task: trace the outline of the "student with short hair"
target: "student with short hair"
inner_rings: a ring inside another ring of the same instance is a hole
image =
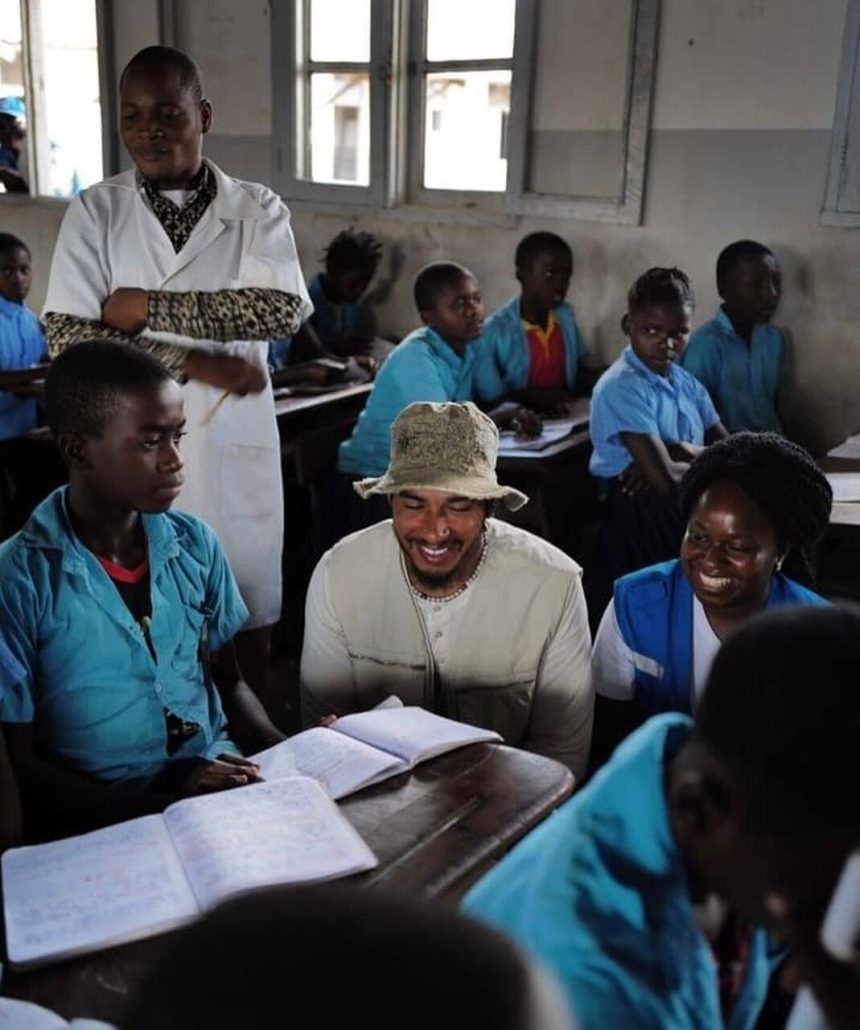
[[[806,451],[777,434],[740,433],[709,446],[693,461],[680,484],[680,507],[687,524],[678,559],[640,569],[617,580],[596,636],[592,664],[597,700],[592,765],[602,763],[620,739],[650,715],[668,711],[693,712],[701,697],[711,665],[721,644],[760,610],[793,604],[820,605],[828,603],[811,589],[811,551],[828,526],[832,493],[827,479]]]
[[[564,1000],[554,982],[528,960],[507,937],[441,904],[345,884],[328,884],[316,887],[267,889],[232,899],[177,934],[131,998],[122,1030],[234,1030],[238,1027],[269,1026],[290,1019],[272,1016],[290,1004],[306,1006],[318,1000],[318,1011],[307,1022],[323,1028],[370,1024],[377,1030],[435,1030],[447,1024],[494,1030],[572,1030]],[[304,995],[301,1001],[284,990],[285,970]],[[236,956],[224,942],[241,942]],[[381,990],[380,975],[389,987]]]
[[[785,608],[758,614],[728,639],[716,658],[694,722],[682,713],[656,716],[629,738],[588,786],[522,841],[465,897],[466,910],[505,931],[558,975],[584,1030],[612,1027],[753,1028],[767,992],[770,969],[765,928],[772,920],[767,901],[777,892],[803,917],[803,945],[816,946],[822,918],[844,862],[860,841],[860,810],[855,803],[856,745],[860,729],[860,694],[855,687],[860,654],[860,613],[856,608]]]
[[[355,480],[384,473],[389,461],[391,427],[395,419],[410,404],[419,401],[442,403],[469,400],[474,396],[475,344],[481,335],[484,319],[483,299],[478,281],[469,270],[454,262],[435,262],[424,267],[415,279],[414,300],[423,325],[407,336],[395,349],[382,368],[350,438],[340,444],[337,468],[341,476],[339,502],[331,499],[329,508],[348,508],[348,524],[341,531],[326,535],[333,544],[343,532],[361,528],[387,517],[387,504],[381,497],[362,508],[356,504],[351,484]],[[501,424],[509,424],[519,417],[527,429],[534,428],[534,416],[515,405],[506,405],[489,414]]]
[[[598,553],[586,586],[592,620],[598,621],[610,597],[614,581],[621,575],[677,555],[684,527],[677,501],[677,487],[691,460],[708,444],[728,435],[706,391],[694,377],[676,364],[690,333],[694,309],[694,297],[689,278],[678,268],[652,268],[641,275],[630,289],[621,328],[631,342],[596,384],[591,404],[590,429],[594,448],[588,469],[600,480],[604,501]]]
[[[26,304],[26,298],[31,286],[32,262],[30,250],[22,240],[10,233],[0,233],[0,441],[19,436],[34,428],[38,422],[37,400],[18,397],[11,392],[2,389],[2,372],[29,368],[46,360],[47,350],[41,327],[37,318]]]
[[[724,423],[732,433],[743,430],[784,432],[778,410],[778,396],[784,360],[785,345],[782,332],[770,323],[777,309],[782,291],[782,274],[776,257],[768,247],[753,240],[741,240],[727,246],[719,255],[716,267],[717,290],[723,302],[715,317],[692,333],[687,348],[679,359],[682,366],[706,387]]]
[[[22,791],[31,832],[56,836],[158,810],[175,797],[252,782],[257,768],[239,755],[237,745],[251,752],[282,739],[239,674],[231,642],[248,615],[214,531],[193,516],[169,510],[182,486],[183,464],[178,445],[185,431],[182,392],[165,367],[152,356],[128,345],[99,341],[72,346],[53,362],[46,383],[46,415],[69,470],[70,482],[39,505],[22,531],[0,546],[0,623],[6,644],[26,674],[3,683],[0,717]]]
[[[517,246],[515,256],[516,275],[521,287],[520,295],[513,298],[491,315],[486,323],[476,375],[476,383],[479,395],[492,402],[509,395],[539,411],[547,411],[559,407],[573,394],[582,392],[581,362],[584,346],[572,308],[565,301],[573,273],[573,254],[567,242],[553,232],[535,232],[524,237]]]

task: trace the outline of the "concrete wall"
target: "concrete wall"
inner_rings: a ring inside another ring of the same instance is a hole
[[[387,246],[377,291],[380,329],[399,337],[415,326],[409,291],[416,270],[426,261],[449,256],[471,266],[481,279],[489,306],[496,306],[515,290],[511,255],[519,237],[536,228],[552,228],[571,242],[577,263],[571,298],[590,346],[607,361],[624,345],[618,327],[629,282],[648,265],[676,263],[694,277],[701,319],[709,318],[717,302],[712,270],[718,250],[735,238],[750,236],[773,246],[783,266],[786,292],[777,321],[791,330],[790,426],[813,446],[826,446],[860,427],[860,289],[860,233],[819,225],[844,21],[845,0],[663,0],[645,211],[641,228],[562,221],[498,219],[479,225],[429,216],[426,221],[407,220],[389,213],[323,214],[295,206],[294,227],[305,270],[310,276],[327,241],[349,222],[376,233]],[[200,58],[217,114],[207,153],[235,174],[265,181],[269,178],[271,120],[268,4],[236,0],[176,0],[176,42]],[[563,104],[576,81],[598,83],[612,52],[606,21],[624,16],[627,0],[543,0],[533,129],[540,163],[531,177],[543,189],[570,179],[569,157],[574,138],[599,137],[611,169],[611,137],[618,129],[619,97],[608,88],[593,86],[596,104]],[[4,201],[2,223],[32,241],[36,263],[35,305],[40,303],[59,211],[55,202]],[[129,12],[139,22],[155,9],[154,0],[120,0],[115,6],[123,59],[128,56]],[[573,22],[587,13],[603,45],[584,51]]]

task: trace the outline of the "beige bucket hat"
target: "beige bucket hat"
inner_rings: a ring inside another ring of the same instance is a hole
[[[417,402],[406,407],[392,424],[390,464],[384,475],[355,482],[354,489],[363,499],[375,494],[395,494],[405,490],[433,489],[478,499],[500,499],[510,511],[516,511],[528,502],[528,497],[517,489],[501,486],[497,481],[495,469],[499,438],[495,424],[472,403],[439,403]]]

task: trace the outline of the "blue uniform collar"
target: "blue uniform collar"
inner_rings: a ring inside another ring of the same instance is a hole
[[[29,310],[24,302],[20,304],[14,303],[0,296],[0,312],[11,317],[19,317],[24,310]]]
[[[636,371],[646,377],[648,381],[660,387],[674,391],[677,381],[676,369],[674,365],[670,367],[668,376],[664,377],[651,370],[634,352],[630,344],[624,350],[622,355],[627,364]]]
[[[34,511],[32,516],[20,533],[18,539],[23,546],[47,550],[61,551],[63,570],[71,573],[86,574],[95,567],[96,558],[78,539],[73,530],[68,511],[68,486],[63,486],[54,491]],[[179,553],[182,545],[181,533],[171,519],[164,514],[141,514],[142,521],[147,540],[151,581],[155,580],[158,572],[165,562]]]
[[[732,339],[742,344],[745,348],[748,344],[743,338],[738,335],[730,319],[722,306],[720,306],[713,320],[720,330]],[[750,346],[755,338],[765,327],[764,324],[757,323],[754,324],[750,338]]]
[[[472,341],[467,344],[462,358],[458,355],[447,341],[435,330],[429,326],[425,326],[423,331],[426,341],[436,356],[459,373],[470,366],[474,361],[474,346],[478,341]]]

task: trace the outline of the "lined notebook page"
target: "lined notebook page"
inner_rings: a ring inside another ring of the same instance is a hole
[[[176,803],[164,812],[164,821],[201,910],[236,892],[272,884],[322,880],[375,867],[377,859],[317,781],[303,777],[253,784],[234,791],[197,797]]]
[[[261,774],[266,781],[300,775],[313,777],[323,785],[330,797],[336,800],[382,778],[408,768],[407,764],[395,756],[384,752],[325,727],[315,727],[287,739],[252,757],[260,766]]]
[[[140,938],[180,924],[197,915],[199,910],[159,814],[122,823],[73,838],[4,852],[2,860],[8,958],[19,965],[43,957],[61,957]]]

